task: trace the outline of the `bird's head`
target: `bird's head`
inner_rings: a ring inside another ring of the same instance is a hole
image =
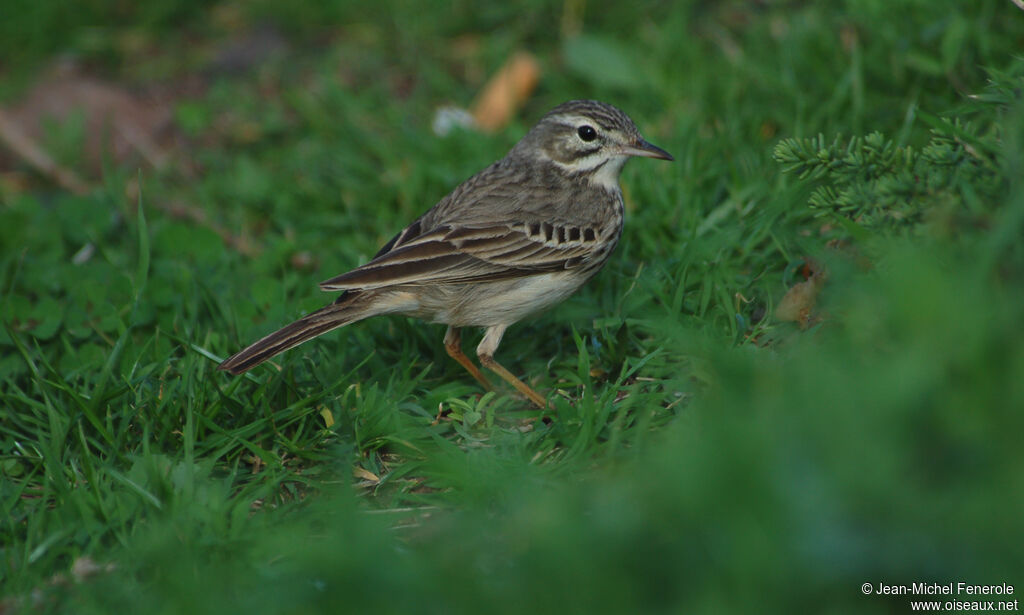
[[[574,100],[559,105],[544,116],[513,149],[513,153],[538,161],[549,161],[569,176],[586,175],[591,182],[617,188],[618,175],[626,161],[634,156],[674,160],[668,152],[646,141],[641,135],[634,122],[624,113],[612,105],[592,100]]]

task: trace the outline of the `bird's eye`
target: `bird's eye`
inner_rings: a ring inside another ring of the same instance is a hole
[[[586,142],[593,141],[597,136],[597,132],[592,126],[588,125],[583,125],[578,128],[577,133],[580,139]]]

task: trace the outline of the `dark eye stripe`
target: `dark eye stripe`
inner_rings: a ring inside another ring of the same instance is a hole
[[[584,158],[596,153],[602,149],[602,145],[597,145],[597,146],[581,150],[577,150],[573,152],[572,158],[576,160]]]

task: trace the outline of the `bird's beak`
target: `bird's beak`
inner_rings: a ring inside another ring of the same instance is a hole
[[[631,145],[626,145],[622,147],[622,153],[631,156],[646,157],[674,161],[674,157],[664,150],[650,143],[643,139],[639,139]]]

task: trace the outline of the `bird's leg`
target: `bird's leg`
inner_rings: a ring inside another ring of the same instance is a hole
[[[447,354],[461,365],[479,382],[488,390],[492,390],[494,388],[483,374],[463,352],[461,348],[461,338],[460,329],[450,325],[444,337],[444,344]]]
[[[500,343],[503,333],[507,327],[503,325],[495,325],[487,329],[481,342],[476,349],[477,355],[482,365],[493,371],[542,409],[549,408],[545,398],[515,376],[495,360],[493,355]]]

